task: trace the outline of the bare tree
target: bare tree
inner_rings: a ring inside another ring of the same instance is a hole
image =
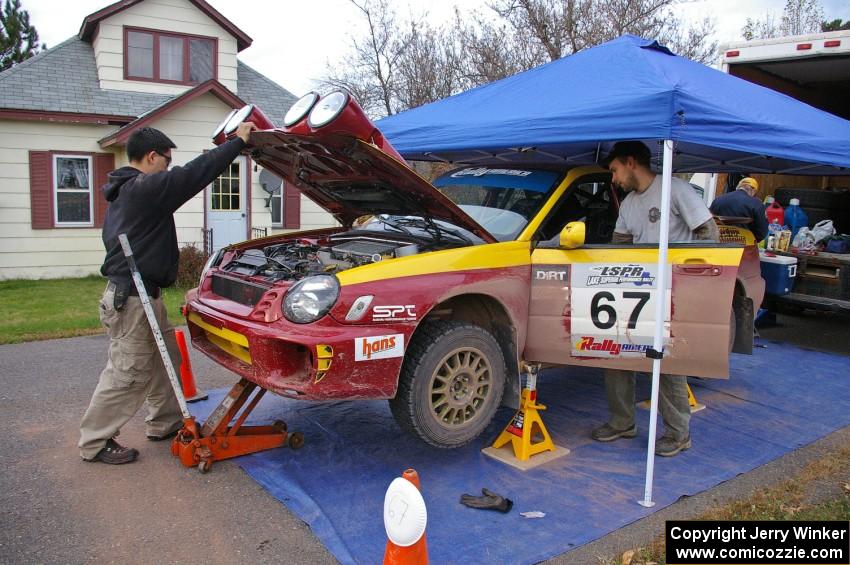
[[[774,15],[768,12],[763,18],[756,20],[751,18],[747,18],[745,26],[741,29],[742,37],[748,41],[755,39],[762,39],[776,37],[780,36],[779,28]]]
[[[796,35],[819,32],[824,18],[824,12],[819,0],[787,0],[786,5],[781,20],[780,29],[784,35]]]
[[[388,0],[349,0],[362,14],[367,26],[366,36],[352,39],[352,50],[336,68],[332,67],[320,83],[325,88],[346,88],[351,91],[365,110],[374,115],[390,115],[397,111],[396,89],[399,78],[399,62],[411,40],[410,33],[398,26],[396,14],[389,5]]]
[[[433,28],[423,23],[411,23],[407,47],[398,60],[399,80],[396,95],[401,108],[412,108],[447,97],[461,90],[463,86],[460,70],[460,64],[455,42],[450,37],[442,28]]]
[[[509,23],[517,38],[525,37],[536,43],[546,53],[546,60],[551,61],[629,33],[658,40],[679,54],[703,62],[712,58],[717,44],[708,40],[714,30],[713,20],[706,18],[698,26],[685,29],[684,25],[671,9],[677,0],[492,0],[491,8]]]
[[[456,7],[454,20],[446,27],[432,27],[421,18],[400,23],[388,0],[350,0],[360,11],[366,24],[366,33],[352,40],[352,51],[335,67],[331,67],[321,83],[324,87],[349,89],[371,116],[379,117],[437,100],[476,86],[504,78],[629,33],[656,39],[682,55],[704,63],[714,57],[717,42],[709,41],[714,25],[710,18],[687,28],[672,10],[678,0],[492,0],[487,13],[476,12],[462,14]]]
[[[456,39],[461,78],[464,89],[499,80],[543,63],[547,60],[535,45],[527,41],[517,41],[515,35],[506,23],[491,21],[477,11],[463,17],[456,8],[452,35]]]
[[[778,24],[773,13],[767,13],[762,19],[756,20],[748,18],[745,25],[742,29],[742,35],[745,40],[773,38],[789,35],[797,35],[820,32],[825,24],[824,19],[824,12],[819,0],[787,0],[781,17]]]

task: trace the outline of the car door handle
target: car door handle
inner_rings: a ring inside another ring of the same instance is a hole
[[[674,266],[674,273],[705,276],[719,276],[722,272],[722,267],[712,265],[688,264],[678,264]]]

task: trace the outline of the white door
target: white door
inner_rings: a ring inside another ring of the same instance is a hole
[[[247,239],[246,187],[247,167],[245,156],[240,156],[208,187],[207,208],[207,227],[212,230],[213,252],[229,244],[243,241]]]

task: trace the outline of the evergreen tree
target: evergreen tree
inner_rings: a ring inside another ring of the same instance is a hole
[[[39,45],[39,38],[36,29],[30,24],[28,11],[21,9],[20,0],[6,0],[0,12],[0,71],[5,70],[33,56],[45,48],[44,44]]]
[[[821,31],[826,32],[848,30],[850,30],[850,20],[846,21],[842,21],[842,19],[834,19],[836,20],[822,22],[821,27]]]

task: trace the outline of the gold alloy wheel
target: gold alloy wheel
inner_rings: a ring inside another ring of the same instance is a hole
[[[476,417],[492,393],[492,369],[489,358],[478,349],[473,347],[460,347],[449,352],[441,361],[432,375],[430,386],[433,415],[444,425],[451,427],[463,427]]]

